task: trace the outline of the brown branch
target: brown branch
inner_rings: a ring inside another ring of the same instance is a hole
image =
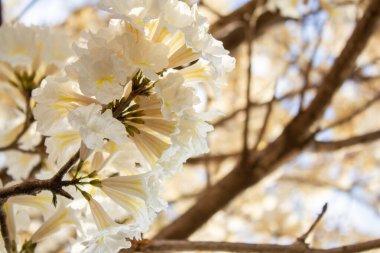
[[[198,164],[204,162],[207,158],[208,162],[220,162],[226,159],[233,157],[237,157],[242,153],[240,152],[233,152],[235,153],[226,154],[222,154],[212,155],[206,156],[208,157],[203,156],[192,158],[191,158],[185,163],[188,164]]]
[[[225,206],[233,199],[243,191],[249,187],[256,184],[286,161],[302,150],[311,140],[311,128],[320,118],[331,101],[333,96],[353,70],[357,58],[365,47],[375,28],[380,15],[380,1],[376,0],[372,0],[365,11],[362,17],[358,22],[352,34],[340,54],[337,58],[329,72],[325,75],[316,95],[308,107],[288,124],[281,135],[264,149],[256,153],[252,153],[246,163],[241,163],[237,164],[236,168],[214,185],[203,192],[198,201],[192,207],[176,220],[157,234],[155,239],[181,239],[186,238],[199,228],[218,211]]]
[[[27,180],[21,183],[6,187],[0,189],[0,200],[5,201],[9,198],[13,196],[20,195],[35,195],[43,190],[48,190],[53,193],[61,195],[72,200],[72,196],[61,188],[75,184],[79,182],[77,180],[65,181],[62,180],[63,177],[72,166],[78,161],[79,157],[79,150],[52,178],[44,180],[32,179]]]
[[[323,151],[324,152],[330,151],[334,151],[349,147],[360,144],[364,144],[379,140],[380,138],[380,130],[377,130],[372,132],[357,136],[354,136],[347,139],[335,141],[318,141],[314,140],[311,145],[310,148],[312,151],[319,152]]]
[[[202,241],[160,240],[149,241],[141,246],[138,246],[134,249],[121,250],[120,253],[125,253],[138,251],[139,252],[157,252],[202,251],[215,252],[219,251],[228,252],[241,252],[264,253],[356,253],[380,248],[380,239],[376,239],[369,241],[346,245],[328,249],[306,248],[298,244],[287,245],[269,244],[256,244],[242,243],[224,242]]]
[[[224,16],[212,7],[207,3],[205,1],[201,1],[200,0],[199,5],[204,7],[205,8],[210,12],[215,15],[220,19],[223,19],[224,17]]]

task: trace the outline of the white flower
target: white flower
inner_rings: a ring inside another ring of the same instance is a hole
[[[8,202],[5,203],[3,207],[4,207],[4,211],[6,216],[6,224],[8,228],[9,235],[11,242],[16,240],[16,228],[14,211],[13,204],[8,201]],[[3,239],[2,237],[1,239]]]
[[[97,232],[89,239],[79,244],[75,245],[71,252],[74,253],[78,252],[87,253],[114,253],[118,252],[123,249],[127,249],[131,247],[131,242],[127,239],[141,239],[141,233],[139,228],[133,225],[119,225],[119,226],[103,229]]]
[[[157,80],[158,78],[157,73],[163,70],[168,64],[168,60],[169,48],[165,45],[158,43],[154,43],[150,41],[138,30],[131,28],[132,30],[126,32],[121,36],[117,39],[120,44],[124,46],[124,51],[129,62],[136,66],[137,68],[141,69],[145,76],[151,80]]]
[[[37,46],[35,28],[28,28],[23,25],[19,24],[12,25],[8,24],[3,24],[0,29],[0,39],[1,43],[0,54],[0,60],[8,63],[14,67],[19,66],[31,66],[38,56],[39,50]]]
[[[122,249],[130,248],[131,244],[129,240],[134,239],[140,239],[140,235],[142,231],[138,225],[121,225],[114,222],[101,205],[94,199],[88,194],[86,197],[88,201],[92,215],[97,226],[98,230],[90,239],[86,240],[80,244],[73,248],[74,252],[84,252],[93,253],[97,252],[102,253],[111,253],[118,252]]]
[[[184,79],[181,74],[175,73],[171,73],[164,78],[158,81],[155,86],[156,90],[163,100],[163,110],[167,118],[170,113],[175,113],[180,116],[185,109],[191,108],[199,102],[195,95],[195,92],[193,88],[187,87],[184,86]]]
[[[52,210],[51,199],[51,195],[49,194],[42,193],[35,196],[27,195],[21,195],[12,197],[7,201],[10,203],[29,207],[33,207],[39,209],[45,213],[43,214],[45,214]]]
[[[98,202],[89,195],[86,195],[90,208],[92,214],[96,225],[99,230],[107,228],[114,226],[117,226],[117,223],[112,220],[112,219],[105,211]]]
[[[91,105],[78,108],[69,112],[68,118],[70,123],[74,129],[78,129],[80,133],[81,138],[88,148],[92,149],[101,150],[105,139],[111,140],[117,143],[121,143],[126,140],[127,137],[124,125],[112,116],[111,110],[107,110],[102,113],[102,106],[95,104],[91,104]]]
[[[208,85],[206,86],[211,89],[215,95],[219,95],[220,93],[220,87],[222,83],[222,82],[218,80],[218,76],[215,70],[210,64],[209,62],[202,59],[201,59],[194,64],[186,68],[184,68],[178,71],[178,73],[179,73],[183,76],[185,84],[187,84],[191,86],[193,86],[200,83],[204,85]]]
[[[163,152],[169,148],[171,143],[170,136],[176,131],[176,122],[165,118],[161,110],[162,106],[162,101],[157,95],[152,95],[147,97],[140,96],[135,99],[136,104],[131,106],[128,112],[123,116],[124,123],[128,132],[129,136],[133,141],[152,168],[155,167],[156,161],[162,156]]]
[[[46,150],[49,155],[48,158],[51,163],[56,163],[59,168],[65,164],[79,149],[81,144],[81,138],[78,130],[62,130],[56,132],[50,137],[46,139],[45,143],[47,150]]]
[[[190,46],[196,51],[200,52],[203,58],[209,61],[214,68],[219,77],[223,75],[224,73],[232,71],[235,66],[235,59],[229,55],[229,51],[225,50],[222,42],[217,40],[208,32],[209,26],[206,18],[200,14],[198,10],[196,4],[192,8],[192,14],[194,21],[192,25],[185,28],[184,29],[186,40]]]
[[[35,242],[35,243],[40,241],[44,239],[50,235],[54,233],[60,229],[64,226],[71,225],[77,225],[78,223],[77,219],[76,219],[72,209],[70,208],[65,207],[64,205],[60,205],[57,211],[41,225],[41,227],[31,236],[30,241]]]
[[[35,89],[32,94],[37,103],[33,111],[34,116],[37,122],[37,129],[43,133],[49,135],[52,131],[56,131],[59,129],[66,128],[65,120],[67,121],[66,117],[70,109],[74,109],[79,106],[88,105],[94,103],[99,103],[97,100],[83,95],[80,91],[77,83],[66,78],[47,78],[40,88]]]
[[[63,32],[57,31],[52,32],[52,29],[43,29],[38,31],[37,38],[38,42],[41,46],[41,56],[40,60],[43,64],[48,66],[53,65],[58,68],[62,68],[66,65],[68,60],[73,54],[70,43],[69,43],[67,35]]]
[[[188,4],[184,2],[176,0],[169,0],[166,4],[163,11],[163,17],[166,22],[169,26],[173,26],[178,28],[182,28],[190,25],[193,21],[192,17],[191,16],[191,10]]]
[[[80,88],[83,93],[88,96],[94,96],[101,102],[106,104],[116,99],[120,99],[122,97],[124,88],[128,80],[127,76],[131,73],[126,72],[126,65],[110,50],[101,48],[91,51],[91,54],[82,55],[78,61],[72,66],[77,73]]]
[[[93,160],[92,165],[94,164],[94,170],[98,170],[100,173],[104,170],[110,173],[118,173],[121,175],[125,175],[136,174],[140,173],[147,172],[149,168],[149,164],[147,164],[145,159],[140,151],[132,140],[128,139],[129,140],[121,144],[117,144],[111,141],[107,142],[103,147],[103,152],[109,153],[108,157],[104,161],[100,161],[99,157],[102,153],[100,152],[95,155]]]
[[[37,155],[33,154],[23,153],[19,151],[15,151],[11,150],[6,152],[6,159],[5,163],[8,168],[8,174],[9,174],[16,180],[27,179],[29,174],[35,165],[36,166],[40,161],[40,157]]]
[[[144,23],[156,18],[160,18],[166,24],[172,27],[179,28],[189,25],[192,21],[190,8],[188,4],[184,2],[176,0],[134,0],[130,1],[112,0],[107,1],[103,0],[99,4],[100,8],[113,14],[113,17],[127,20],[138,29],[141,29],[144,25]]]
[[[15,72],[28,74],[30,76],[34,76],[33,81],[38,82],[47,75],[50,75],[58,72],[65,66],[72,55],[72,53],[67,36],[60,32],[53,32],[49,29],[43,29],[36,27],[29,27],[19,24],[9,25],[11,24],[4,24],[0,29],[0,40],[2,43],[0,50],[0,62],[2,66],[1,71],[9,80],[16,81]]]
[[[133,216],[137,224],[143,228],[147,228],[153,220],[155,213],[163,209],[163,207],[160,208],[156,203],[150,202],[150,199],[158,198],[158,192],[151,188],[151,178],[155,176],[155,174],[151,172],[132,176],[124,176],[112,177],[101,180],[101,190],[109,197],[119,205],[129,212],[129,214]]]

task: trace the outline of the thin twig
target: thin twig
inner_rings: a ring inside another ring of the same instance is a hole
[[[245,106],[244,108],[241,108],[234,111],[228,115],[220,119],[213,123],[213,127],[218,127],[223,125],[227,122],[231,120],[239,114],[245,110]],[[302,90],[303,89],[299,89],[297,90],[291,91],[287,93],[282,96],[275,99],[274,103],[277,103],[283,101],[287,99],[290,99],[298,95],[299,95]],[[250,108],[256,108],[261,107],[268,106],[269,103],[272,103],[272,100],[270,100],[262,103],[252,102],[250,104]],[[313,90],[317,88],[317,86],[311,86],[306,88],[308,89],[306,90]]]
[[[251,32],[254,30],[257,23],[257,19],[262,12],[262,1],[256,1],[256,7],[250,16],[247,22],[246,34],[246,38],[248,50],[248,64],[247,73],[246,96],[245,119],[243,129],[243,140],[242,159],[243,163],[245,161],[248,155],[249,145],[248,140],[249,142],[249,134],[250,112],[250,107],[251,101],[250,97],[251,89],[253,85],[253,79],[252,72],[253,58],[252,60],[254,47],[253,46],[253,41],[255,34]]]
[[[278,81],[277,83],[276,81],[272,98],[270,102],[267,106],[267,110],[264,119],[263,124],[258,135],[256,142],[252,150],[252,152],[256,152],[261,142],[264,137],[269,124],[269,120],[272,112],[273,104],[276,100],[276,93]]]
[[[31,0],[25,8],[12,20],[12,23],[17,22],[34,6],[38,1],[39,0]]]
[[[313,62],[317,53],[323,38],[323,30],[324,26],[322,25],[321,29],[320,27],[319,35],[316,42],[314,46],[309,60],[304,71],[303,72],[304,84],[302,90],[301,88],[300,101],[298,110],[298,114],[302,113],[306,92],[308,86],[309,88],[310,84],[310,75],[312,71],[313,67]]]
[[[355,145],[368,143],[376,141],[380,139],[380,130],[377,130],[372,132],[356,136],[351,137],[346,139],[334,141],[317,141],[315,140],[311,142],[310,149],[311,151],[318,152],[325,151],[323,152],[331,151],[335,151],[344,148],[350,147]]]
[[[310,227],[301,237],[297,238],[297,241],[302,243],[305,244],[306,244],[306,239],[307,239],[311,232],[313,232],[316,227],[320,221],[323,217],[327,210],[329,204],[325,203],[320,214],[319,214],[317,218],[312,224]]]
[[[380,93],[378,93],[375,97],[368,101],[364,104],[356,109],[351,113],[350,114],[335,121],[324,128],[323,129],[322,131],[328,130],[344,124],[350,121],[358,115],[367,110],[372,105],[380,100]]]

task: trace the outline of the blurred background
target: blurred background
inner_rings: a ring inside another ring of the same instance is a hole
[[[206,196],[229,173],[259,154],[266,154],[269,144],[279,137],[289,122],[307,108],[346,42],[367,4],[367,0],[229,0],[205,0],[200,2],[200,9],[210,19],[210,32],[221,41],[237,60],[236,69],[225,78],[225,83],[219,96],[208,96],[200,89],[201,102],[198,110],[214,108],[223,113],[213,123],[215,130],[209,137],[210,152],[204,156],[190,159],[182,172],[166,183],[164,195],[169,202],[169,210],[161,214],[147,237],[154,236],[188,210],[195,207],[202,196]],[[306,145],[295,150],[282,161],[274,163],[260,180],[238,190],[229,203],[212,212],[209,218],[193,231],[189,231],[190,239],[263,243],[291,243],[306,231],[320,212],[324,203],[328,203],[328,211],[308,241],[315,247],[330,247],[372,239],[380,235],[380,142],[376,141],[380,136],[380,29],[377,29],[347,79],[336,93],[323,115],[309,130],[316,133]],[[75,42],[82,31],[95,30],[107,23],[108,15],[95,9],[96,0],[2,0],[4,22],[18,21],[30,25],[56,26],[70,34]],[[225,188],[226,193],[232,189]],[[215,199],[209,198],[211,204]]]

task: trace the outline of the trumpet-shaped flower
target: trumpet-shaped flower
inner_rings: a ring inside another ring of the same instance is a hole
[[[123,116],[123,121],[130,137],[151,166],[154,167],[158,159],[162,156],[163,152],[169,148],[171,143],[170,137],[176,130],[176,124],[174,120],[166,119],[161,111],[162,105],[162,101],[159,97],[152,95],[149,97],[139,97],[134,100],[136,104],[131,106],[127,112]]]
[[[142,230],[138,225],[126,225],[118,224],[111,218],[100,204],[99,202],[94,199],[91,195],[87,194],[85,196],[89,204],[91,212],[98,229],[90,239],[86,240],[80,244],[76,245],[73,249],[73,252],[77,252],[100,253],[111,253],[118,252],[122,249],[130,248],[131,244],[130,240],[135,239],[140,239],[140,237]]]
[[[38,155],[25,153],[19,151],[15,151],[11,150],[13,151],[8,151],[4,154],[6,154],[6,160],[5,162],[8,169],[8,173],[15,179],[17,180],[26,179],[33,168],[35,166],[40,162],[40,158]]]
[[[93,103],[99,103],[98,101],[92,98],[85,96],[80,92],[78,84],[75,82],[66,78],[47,78],[46,82],[43,83],[41,87],[34,90],[33,93],[33,98],[36,100],[37,104],[33,111],[35,117],[37,121],[37,129],[43,133],[49,135],[52,130],[57,131],[57,129],[62,129],[62,126],[67,126],[63,123],[68,120],[66,117],[69,111],[75,109],[79,106],[89,105]]]
[[[149,201],[150,198],[158,198],[158,192],[153,192],[150,186],[151,182],[150,179],[156,175],[150,172],[133,176],[126,176],[112,177],[101,180],[101,190],[109,197],[128,212],[142,228],[146,228],[151,223],[156,211],[161,211],[164,206],[152,205]]]
[[[48,158],[51,163],[56,163],[58,167],[62,166],[79,150],[81,143],[81,138],[78,130],[62,130],[56,132],[50,137],[46,139],[45,143],[49,156]]]
[[[124,125],[112,116],[112,112],[109,110],[104,111],[106,112],[101,112],[102,108],[100,105],[93,104],[83,107],[79,107],[76,109],[69,112],[68,118],[70,123],[74,129],[78,129],[80,133],[81,138],[88,148],[93,149],[101,150],[105,139],[111,140],[117,143],[121,143],[126,140],[127,137]]]
[[[116,99],[120,99],[122,97],[124,88],[128,80],[128,75],[131,75],[126,70],[126,66],[122,60],[120,59],[110,50],[100,48],[91,51],[91,54],[84,55],[72,66],[75,70],[80,86],[81,91],[88,96],[95,96],[101,103],[108,103]]]
[[[195,93],[194,89],[189,87],[184,86],[184,79],[181,74],[175,73],[171,73],[159,81],[155,86],[157,91],[161,96],[163,100],[163,111],[166,115],[167,118],[170,113],[182,114],[184,110],[192,107],[198,103]]]
[[[19,24],[11,25],[5,24],[0,27],[0,40],[2,44],[0,51],[0,60],[8,63],[14,67],[19,66],[30,66],[36,61],[39,52],[39,48],[37,44],[36,33],[37,28],[29,28]]]
[[[158,43],[154,43],[150,41],[138,30],[131,28],[130,27],[130,31],[125,32],[123,35],[118,38],[120,44],[124,46],[125,57],[134,65],[138,68],[141,69],[145,76],[151,80],[157,81],[158,77],[157,73],[163,70],[168,64],[168,58],[169,48],[165,45]]]
[[[31,241],[35,243],[40,241],[51,235],[56,232],[64,226],[71,225],[72,225],[76,226],[78,223],[73,210],[70,208],[65,207],[64,205],[60,205],[59,209],[49,218],[45,221],[37,231],[36,230],[32,236],[31,235],[30,241]]]

